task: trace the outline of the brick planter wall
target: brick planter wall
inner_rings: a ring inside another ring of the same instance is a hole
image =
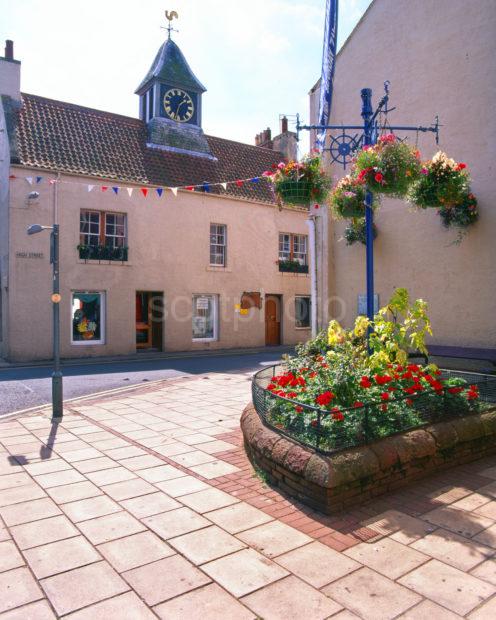
[[[330,456],[324,456],[294,442],[264,425],[251,403],[245,409],[240,420],[247,454],[254,465],[266,473],[270,482],[297,499],[318,510],[330,514],[406,485],[415,480],[451,466],[471,461],[496,452],[496,410],[455,420],[435,424],[383,439],[366,446],[345,450]]]

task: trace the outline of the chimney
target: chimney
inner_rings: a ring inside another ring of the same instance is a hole
[[[280,116],[280,134],[272,139],[273,149],[282,153],[287,160],[295,160],[297,156],[297,146],[296,135],[294,132],[288,131],[288,120],[286,115]]]
[[[20,88],[20,71],[21,65],[20,61],[14,59],[14,44],[12,40],[6,40],[5,45],[5,57],[0,57],[0,95],[8,96],[17,101],[21,101]]]

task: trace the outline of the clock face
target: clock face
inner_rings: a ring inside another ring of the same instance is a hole
[[[173,120],[180,122],[187,122],[193,117],[194,111],[194,104],[189,94],[182,90],[177,88],[172,88],[166,92],[163,98],[163,105],[166,115]]]

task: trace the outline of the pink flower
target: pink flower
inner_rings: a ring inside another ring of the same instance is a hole
[[[423,167],[421,170],[421,174],[426,175],[427,175],[429,171],[428,170],[427,168]]]

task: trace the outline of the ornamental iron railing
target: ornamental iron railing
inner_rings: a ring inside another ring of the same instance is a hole
[[[78,245],[77,247],[79,254],[79,258],[83,260],[94,260],[117,261],[123,262],[128,260],[128,247],[113,247],[102,245]]]
[[[330,454],[346,449],[371,443],[379,439],[434,423],[467,416],[496,407],[496,376],[474,373],[446,370],[442,371],[441,379],[459,378],[467,381],[467,386],[476,385],[479,393],[478,404],[470,404],[459,396],[455,397],[449,391],[449,386],[443,388],[442,392],[427,389],[415,395],[407,395],[390,399],[384,411],[384,402],[369,401],[359,407],[339,408],[345,419],[335,420],[329,410],[310,405],[272,393],[267,387],[272,381],[274,377],[288,370],[282,365],[274,365],[259,371],[252,377],[252,396],[255,409],[265,424],[277,432],[290,438],[300,444],[314,449],[323,454]]]

